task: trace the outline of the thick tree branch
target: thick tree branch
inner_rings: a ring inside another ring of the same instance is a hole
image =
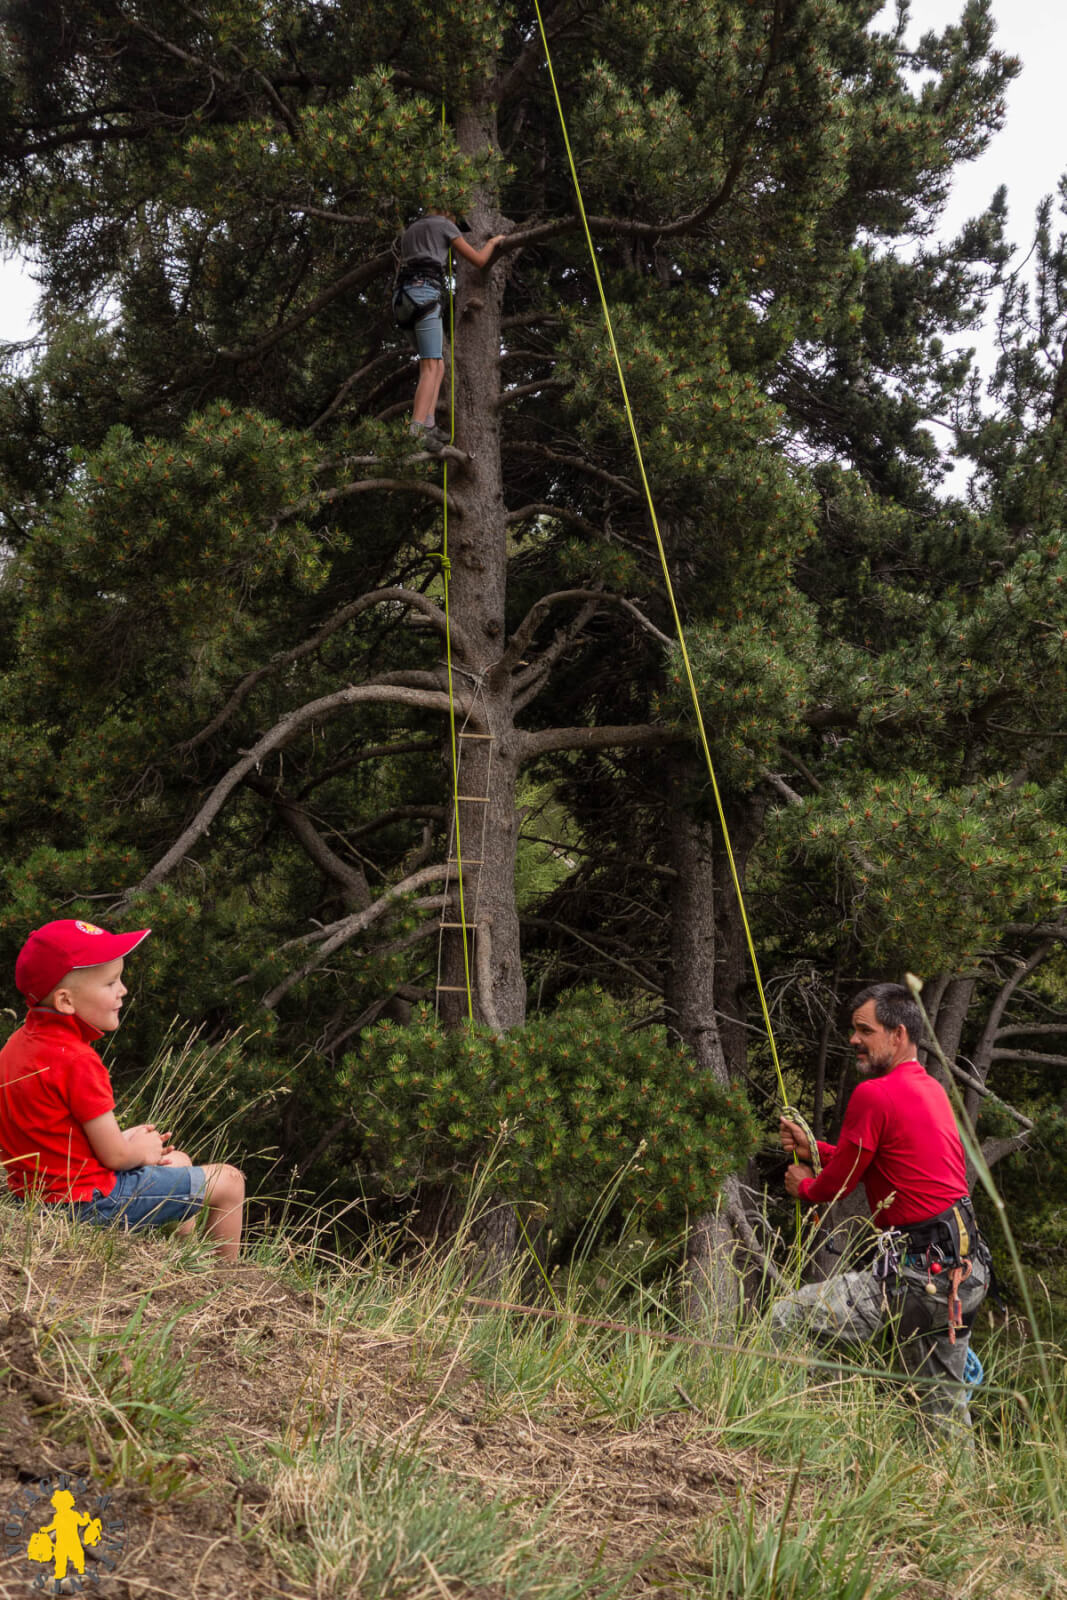
[[[148,26],[144,21],[128,14],[125,19],[128,26],[153,42],[166,54],[205,73],[212,80],[239,91],[240,85],[215,63],[194,55]],[[246,56],[235,44],[229,46],[259,84],[295,142],[300,138],[299,124],[266,75],[259,68],[251,68]],[[184,7],[203,24],[205,20],[191,7]]]
[[[991,1168],[999,1161],[1018,1150],[1026,1147],[1030,1136],[1024,1131],[1014,1135],[988,1139],[981,1144],[981,1151],[986,1164]]]
[[[276,343],[305,324],[342,294],[363,287],[393,267],[392,251],[387,250],[354,267],[309,301],[287,321],[274,329],[257,343],[244,349],[219,349],[218,357],[233,362],[255,360],[273,348]]]
[[[588,216],[586,220],[591,234],[617,237],[658,239],[676,237],[695,231],[719,211],[730,199],[743,171],[748,154],[748,143],[763,112],[763,102],[772,74],[777,66],[784,21],[784,0],[776,0],[765,63],[758,87],[749,99],[750,113],[738,135],[735,152],[717,189],[702,206],[682,216],[660,222],[645,222],[630,218]],[[501,250],[517,249],[580,227],[580,218],[576,215],[516,230],[510,234]]]
[[[802,807],[805,803],[802,797],[794,790],[788,784],[782,777],[764,766],[759,768],[762,779],[773,787],[785,802],[791,806]]]
[[[230,795],[248,774],[274,751],[283,747],[316,721],[330,717],[354,705],[365,703],[406,705],[415,709],[448,712],[449,694],[385,687],[375,683],[349,687],[306,704],[281,719],[223,776],[180,836],[140,882],[124,893],[116,904],[124,907],[137,896],[155,887],[179,864],[209,828]],[[473,715],[475,709],[464,704],[461,715]]]
[[[335,413],[358,382],[363,378],[368,376],[380,366],[393,363],[395,359],[395,353],[391,350],[387,349],[364,363],[362,366],[351,372],[341,385],[326,408],[309,424],[308,431],[313,432],[324,424]]]
[[[512,696],[513,710],[517,714],[534,700],[548,679],[555,664],[580,636],[597,611],[596,603],[586,603],[566,627],[557,630],[552,641],[529,668],[521,673],[513,687]]]
[[[318,950],[302,966],[291,973],[264,996],[261,1002],[265,1009],[273,1009],[286,993],[324,963],[332,953],[377,921],[396,900],[431,882],[447,878],[449,870],[448,863],[440,863],[421,869],[383,891],[369,907],[283,945],[282,950],[321,941]]]
[[[946,1057],[953,1076],[970,1091],[976,1095],[993,1100],[1005,1113],[1012,1117],[1021,1128],[1028,1131],[1034,1126],[1032,1121],[990,1090],[987,1085],[974,1077],[950,1057]]]
[[[544,46],[539,28],[532,31],[524,47],[506,71],[501,71],[489,86],[488,99],[500,108],[542,70],[544,59]],[[547,38],[552,41],[570,19],[570,9],[564,2],[553,6],[543,5],[541,12]]]
[[[643,989],[652,994],[662,997],[662,989],[630,963],[595,943],[579,931],[555,919],[550,920],[534,917],[522,916],[520,920],[523,926],[562,933],[589,949],[602,959],[618,967]]]
[[[371,892],[364,872],[336,854],[319,832],[306,809],[282,790],[249,773],[245,780],[246,785],[269,800],[284,824],[325,877],[339,886],[345,903],[350,910],[362,910],[371,902]]]
[[[537,501],[529,503],[507,513],[505,520],[507,526],[513,526],[539,516],[549,517],[575,527],[592,539],[598,540],[603,537],[603,531],[569,508],[548,502]]]
[[[259,682],[319,649],[323,643],[347,623],[378,604],[402,605],[421,612],[444,638],[448,630],[444,612],[422,593],[402,588],[389,588],[369,592],[339,610],[313,635],[298,646],[274,656],[269,662],[246,675],[214,718],[194,736],[175,747],[175,753],[182,754],[192,751],[212,737],[232,716]],[[472,659],[470,641],[462,628],[451,622],[451,636],[454,650],[463,659]]]
[[[1055,1054],[1007,1048],[993,1050],[990,1057],[991,1061],[1008,1061],[1032,1063],[1062,1067],[1067,1067],[1067,1056]]]
[[[303,497],[278,515],[271,524],[272,530],[284,522],[300,516],[306,511],[317,510],[357,494],[378,491],[400,491],[414,493],[441,505],[445,502],[443,488],[427,479],[414,479],[373,478],[358,480],[326,490],[318,491]],[[437,459],[423,452],[411,459],[426,460]]]
[[[451,806],[425,804],[396,806],[378,815],[371,821],[349,830],[348,837],[352,839],[362,838],[400,821],[411,820],[430,820],[438,822],[446,822],[451,814]]]
[[[1022,1023],[1014,1024],[998,1029],[996,1035],[997,1042],[1015,1035],[1031,1036],[1044,1035],[1056,1035],[1067,1036],[1067,1020],[1059,1022],[1038,1024],[1034,1023]]]
[[[524,763],[556,750],[597,750],[615,748],[662,748],[687,742],[690,736],[684,731],[657,725],[635,724],[631,725],[557,728],[534,732],[516,733],[514,749],[519,762]]]
[[[675,642],[655,626],[647,616],[631,601],[610,591],[595,589],[574,589],[551,593],[540,598],[529,610],[514,632],[500,664],[505,670],[509,670],[519,662],[529,645],[545,613],[554,606],[577,602],[583,604],[593,603],[597,607],[616,607],[625,611],[647,632],[667,649]],[[521,690],[524,681],[520,678],[516,680],[516,687]],[[536,663],[531,666],[531,673],[538,671]]]
[[[546,378],[502,390],[497,401],[498,407],[502,407],[528,395],[550,392],[565,392],[572,386],[568,381]]]
[[[440,747],[436,741],[410,739],[373,745],[366,745],[353,749],[318,771],[302,785],[297,798],[302,800],[324,783],[366,761],[386,759],[409,754],[425,754],[432,756],[439,754]]]
[[[157,401],[183,389],[202,382],[212,374],[220,361],[239,365],[248,362],[256,362],[291,334],[297,331],[340,296],[364,287],[393,267],[392,251],[384,251],[344,273],[325,289],[315,296],[286,321],[279,324],[257,342],[244,348],[219,349],[210,361],[180,373],[158,390],[155,397]]]
[[[155,120],[114,124],[101,124],[96,120],[98,113],[84,113],[72,119],[74,126],[36,139],[31,143],[26,140],[16,149],[9,149],[6,153],[7,162],[12,165],[21,161],[38,159],[54,150],[77,144],[97,145],[138,140],[148,137],[156,132]],[[133,115],[133,108],[110,107],[105,115]],[[21,127],[32,133],[36,131],[33,125],[24,123]]]
[[[438,936],[440,930],[437,922],[426,921],[398,937],[383,944],[366,946],[366,954],[369,959],[379,960],[412,948],[430,938]],[[455,903],[452,895],[418,896],[410,903],[415,910],[440,912],[453,907]]]
[[[631,499],[642,499],[638,489],[631,483],[581,457],[569,455],[546,446],[528,441],[505,441],[504,448],[508,455],[531,455],[589,476],[614,488]]]
[[[1011,977],[1002,985],[989,1012],[983,1032],[975,1053],[975,1076],[984,1083],[988,1075],[989,1067],[995,1055],[994,1046],[996,1035],[1008,1003],[1017,988],[1050,954],[1055,944],[1054,939],[1046,939],[1031,954],[1025,962],[1020,961]]]

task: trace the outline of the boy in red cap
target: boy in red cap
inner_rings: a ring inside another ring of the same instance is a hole
[[[238,1259],[245,1181],[239,1169],[223,1164],[196,1166],[150,1123],[122,1131],[113,1112],[115,1103],[108,1072],[90,1045],[118,1025],[125,988],[122,982],[124,958],[148,936],[149,929],[114,935],[86,921],[66,919],[51,922],[31,933],[16,960],[15,983],[29,1005],[28,1015],[0,1052],[0,1153],[10,1190],[19,1198],[33,1193],[48,1203],[65,1203],[76,1219],[101,1226],[117,1222],[131,1230],[178,1220],[180,1233],[190,1233],[202,1206],[208,1209],[207,1231],[224,1262]]]

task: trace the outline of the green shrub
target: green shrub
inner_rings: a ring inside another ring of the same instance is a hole
[[[554,1014],[534,1017],[524,1028],[498,1038],[482,1027],[445,1032],[427,1009],[408,1027],[383,1022],[366,1036],[358,1053],[345,1059],[342,1080],[384,1186],[401,1193],[424,1181],[468,1185],[476,1165],[502,1143],[493,1189],[516,1200],[547,1203],[557,1227],[578,1220],[617,1174],[619,1203],[642,1212],[648,1225],[669,1225],[712,1204],[726,1175],[740,1166],[755,1145],[754,1119],[740,1091],[723,1089],[660,1027],[635,1029],[616,1004],[598,993],[574,995]]]

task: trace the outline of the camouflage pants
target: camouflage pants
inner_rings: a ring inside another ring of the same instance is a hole
[[[962,1380],[969,1342],[969,1324],[988,1290],[988,1272],[983,1263],[975,1258],[970,1276],[960,1287],[959,1294],[967,1327],[957,1331],[954,1344],[948,1330],[948,1272],[928,1280],[925,1272],[902,1267],[895,1288],[890,1289],[870,1271],[844,1271],[823,1282],[803,1286],[775,1302],[771,1315],[771,1334],[776,1345],[783,1346],[802,1332],[825,1346],[849,1348],[870,1341],[886,1329],[891,1329],[899,1362],[909,1374],[929,1381],[916,1385],[921,1412],[936,1426],[949,1429],[971,1429],[971,1420]],[[935,1287],[932,1295],[926,1291],[928,1281]]]

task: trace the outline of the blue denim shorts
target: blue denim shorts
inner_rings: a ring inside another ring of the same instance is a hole
[[[96,1190],[90,1200],[70,1202],[70,1212],[76,1220],[98,1226],[120,1225],[128,1231],[185,1220],[198,1214],[205,1201],[206,1177],[204,1168],[196,1166],[142,1166],[117,1172],[115,1186],[106,1197]]]
[[[440,288],[429,280],[413,280],[406,285],[403,291],[409,301],[420,306],[436,303],[435,308],[422,316],[407,330],[420,360],[431,359],[443,359],[443,318],[441,302],[442,296]]]

